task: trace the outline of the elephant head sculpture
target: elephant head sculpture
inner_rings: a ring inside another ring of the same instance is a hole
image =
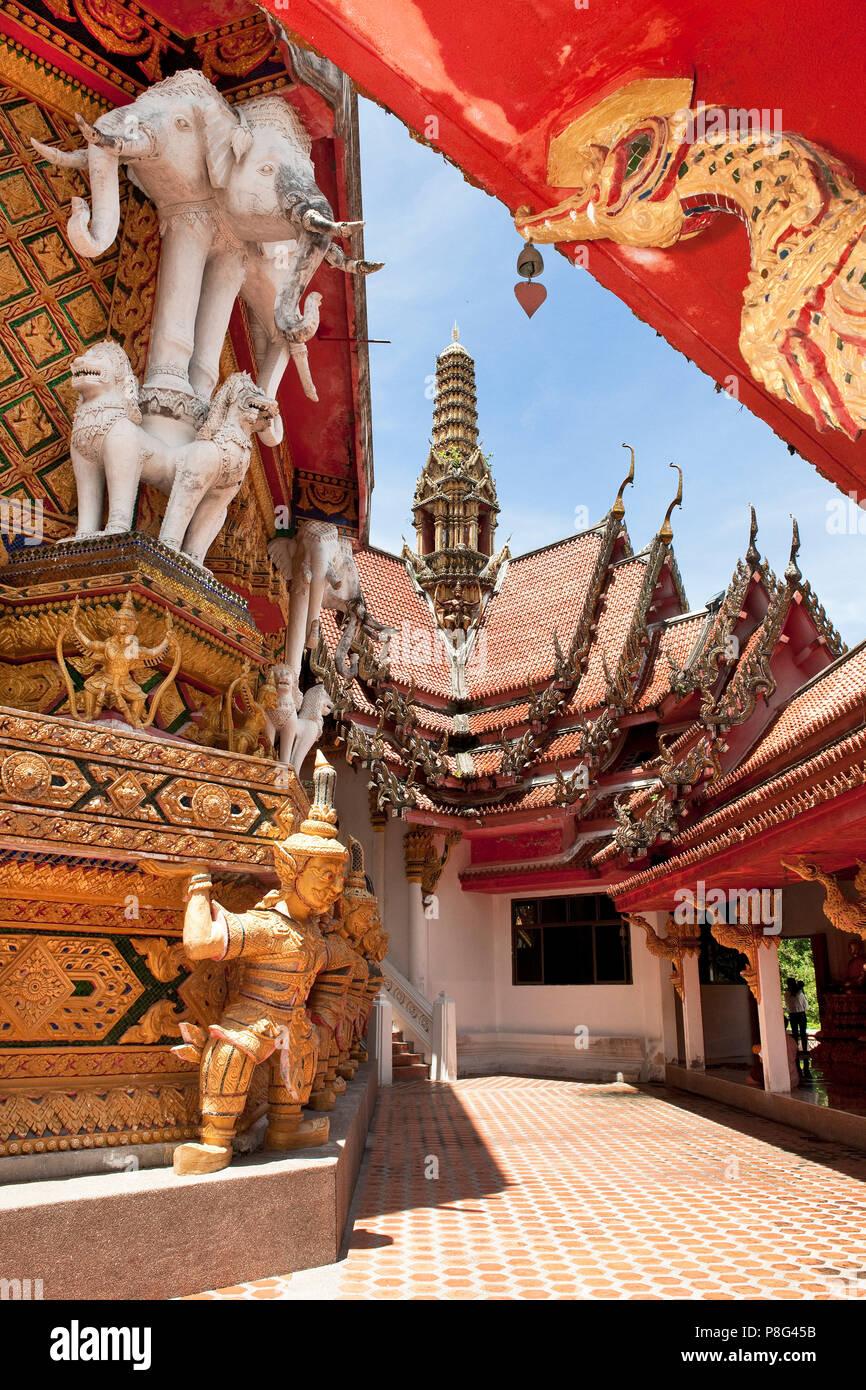
[[[378,641],[387,630],[367,612],[350,540],[339,533],[336,526],[330,523],[304,519],[293,537],[277,537],[269,543],[268,550],[272,559],[290,583],[291,603],[287,628],[285,661],[295,673],[300,673],[305,647],[315,648],[319,639],[321,611],[325,609],[345,613],[346,617],[336,656],[338,669],[342,675],[353,674],[349,649],[359,630]]]
[[[88,148],[68,153],[32,141],[38,152],[53,164],[77,168],[89,174],[92,206],[75,198],[67,229],[71,244],[82,256],[98,256],[112,244],[119,227],[119,165],[157,208],[162,238],[160,273],[141,408],[156,433],[156,417],[185,418],[187,431],[199,420],[218,380],[220,354],[234,301],[240,293],[252,309],[260,378],[272,396],[290,356],[296,362],[305,394],[317,399],[306,360],[306,344],[318,326],[320,294],[309,295],[302,309],[301,297],[322,260],[349,273],[369,273],[380,265],[349,258],[335,240],[349,237],[364,224],[338,221],[316,183],[309,136],[297,112],[279,96],[259,98],[231,107],[200,71],[182,71],[148,89],[129,105],[102,114],[93,125],[77,117]]]

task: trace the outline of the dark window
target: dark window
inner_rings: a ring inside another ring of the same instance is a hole
[[[513,983],[517,985],[575,985],[617,983],[631,983],[630,940],[628,926],[617,912],[611,899],[603,894],[512,901],[512,937]]]
[[[748,967],[748,960],[746,956],[729,947],[722,946],[712,935],[710,925],[704,924],[700,926],[701,944],[699,958],[699,979],[701,984],[735,984],[742,985],[744,981],[741,971]]]

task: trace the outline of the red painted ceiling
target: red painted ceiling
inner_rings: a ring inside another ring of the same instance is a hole
[[[607,93],[640,76],[695,76],[695,99],[727,106],[780,110],[783,128],[798,131],[842,157],[866,190],[866,154],[861,136],[866,9],[835,1],[793,0],[784,7],[718,5],[717,0],[650,1],[516,0],[458,5],[446,0],[293,0],[288,8],[269,0],[266,5],[293,31],[342,67],[363,91],[387,107],[512,210],[522,203],[539,210],[557,201],[560,191],[546,185],[548,138]],[[805,415],[770,396],[752,380],[738,351],[739,318],[748,265],[746,231],[734,218],[723,217],[703,236],[666,252],[640,252],[601,241],[590,248],[589,271],[719,382],[734,373],[740,380],[740,400],[844,490],[866,497],[866,437],[853,444],[837,431],[819,434]]]

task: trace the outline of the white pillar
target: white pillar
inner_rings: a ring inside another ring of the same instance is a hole
[[[440,1081],[455,1081],[457,1074],[456,1022],[456,1003],[442,991],[434,1002],[433,1011],[433,1034],[430,1079]]]
[[[778,962],[778,941],[769,937],[769,944],[761,943],[757,949],[757,976],[760,998],[758,1006],[761,1054],[765,1090],[773,1092],[789,1092],[791,1088]]]
[[[392,1004],[383,990],[381,990],[374,1001],[370,1022],[370,1033],[373,1054],[377,1062],[378,1081],[380,1086],[392,1085]]]
[[[686,1067],[693,1069],[703,1069],[705,1064],[705,1051],[699,971],[699,959],[697,954],[686,954],[683,958],[682,966],[683,984],[683,1022],[685,1057]]]
[[[678,1049],[676,1007],[676,996],[673,984],[673,975],[671,961],[660,959],[658,963],[661,993],[661,1027],[663,1052],[666,1063],[676,1063],[678,1059]]]
[[[428,946],[428,920],[425,915],[421,882],[410,878],[408,883],[409,911],[409,978],[411,983],[427,998],[429,981]]]
[[[646,1081],[665,1081],[665,1063],[677,1060],[677,1043],[675,998],[669,961],[649,952],[645,930],[635,925],[630,928],[633,982],[641,1002],[645,1052],[645,1058],[640,1079]],[[661,911],[646,911],[638,914],[649,923],[660,937],[664,937],[668,914]]]
[[[386,923],[386,827],[384,823],[380,826],[374,823],[373,828],[373,885],[383,923]]]

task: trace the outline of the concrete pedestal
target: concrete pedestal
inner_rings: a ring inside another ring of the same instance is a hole
[[[100,1299],[164,1299],[327,1264],[337,1259],[378,1089],[374,1063],[364,1063],[330,1115],[330,1143],[293,1154],[258,1153],[236,1159],[230,1167],[216,1174],[178,1178],[170,1168],[122,1171],[0,1188],[0,1269],[7,1278],[42,1279],[45,1300]]]

